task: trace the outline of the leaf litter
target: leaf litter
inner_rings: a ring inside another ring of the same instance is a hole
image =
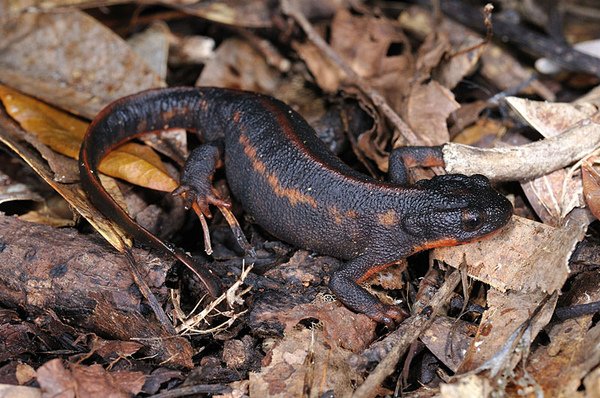
[[[69,390],[73,396],[127,396],[172,390],[209,391],[212,383],[223,396],[318,396],[331,391],[337,396],[370,396],[409,392],[418,396],[432,390],[443,396],[535,395],[560,396],[592,396],[599,382],[600,336],[593,312],[571,316],[580,306],[598,303],[597,262],[576,270],[569,261],[579,243],[598,246],[597,223],[590,224],[598,215],[598,150],[592,143],[585,154],[535,178],[499,187],[513,199],[518,213],[534,215],[528,219],[515,216],[508,227],[489,239],[458,247],[438,249],[382,276],[371,278],[366,287],[393,302],[406,302],[414,314],[401,328],[410,341],[392,333],[378,349],[378,360],[359,363],[387,332],[362,315],[353,313],[331,299],[326,286],[328,273],[340,265],[332,258],[308,255],[271,240],[250,224],[242,223],[257,250],[257,262],[250,267],[222,234],[223,220],[215,216],[209,232],[214,243],[213,259],[205,258],[231,289],[211,304],[184,273],[166,288],[168,267],[154,267],[147,275],[176,331],[168,332],[139,305],[132,316],[146,321],[147,334],[128,334],[121,325],[101,326],[126,298],[115,293],[109,301],[87,294],[103,306],[93,321],[65,310],[64,302],[41,306],[46,294],[60,294],[38,280],[37,304],[4,294],[0,306],[50,311],[53,321],[42,326],[67,330],[77,355],[60,355],[65,345],[44,328],[31,328],[18,312],[3,320],[0,334],[6,338],[17,327],[39,336],[44,346],[29,339],[10,340],[1,383],[32,385],[35,379],[43,396]],[[78,189],[75,159],[87,121],[112,100],[147,88],[193,82],[179,70],[191,72],[198,84],[247,89],[274,95],[296,107],[317,129],[327,144],[353,166],[383,178],[391,148],[408,144],[442,145],[454,139],[476,146],[507,147],[510,137],[549,143],[545,158],[555,154],[552,139],[584,122],[590,137],[597,133],[598,102],[593,78],[561,80],[554,76],[535,77],[528,69],[534,60],[524,59],[510,46],[500,46],[447,17],[416,6],[373,5],[360,2],[281,2],[281,9],[269,8],[266,2],[217,1],[208,6],[193,2],[161,2],[166,8],[135,11],[135,2],[66,5],[58,1],[43,6],[1,4],[7,18],[0,30],[0,77],[5,115],[0,120],[0,141],[25,162],[117,248],[128,246],[118,228],[95,211]],[[155,144],[162,156],[139,144],[127,144],[131,149],[114,154],[101,171],[130,183],[169,192],[176,184],[176,167],[188,152],[182,134]],[[146,192],[113,181],[112,194],[148,207],[166,204]],[[444,285],[444,276],[429,286],[419,282],[427,269],[441,271],[457,267],[462,283]],[[129,43],[106,26],[117,27],[120,13],[129,17],[130,25],[117,28],[123,37],[151,26],[152,41],[141,35]],[[6,181],[26,194],[11,198],[51,202],[26,192],[39,188]],[[122,276],[128,272],[97,259],[93,266]],[[496,165],[490,161],[471,172],[493,175]],[[26,217],[24,211],[14,213],[31,222],[60,225],[42,217]],[[83,337],[92,331],[114,339],[106,342]],[[463,308],[444,305],[451,296],[462,297]],[[430,314],[426,297],[443,297]],[[25,226],[5,220],[5,234]],[[162,364],[195,370],[180,373],[164,370]],[[540,160],[524,151],[521,157],[534,166]],[[199,249],[187,239],[178,239],[191,252]],[[55,267],[49,272],[55,278],[70,268]],[[2,284],[13,284],[9,272],[2,272]],[[147,175],[148,170],[162,175],[162,183]],[[102,282],[109,288],[118,284],[110,276]],[[591,93],[573,102],[582,91],[581,83]],[[40,248],[49,257],[58,247]],[[181,236],[197,234],[198,228],[187,229]],[[441,286],[449,289],[447,294],[434,296]],[[16,366],[25,362],[34,373]],[[35,232],[43,239],[48,229]],[[80,258],[85,269],[88,254]],[[131,294],[139,294],[131,281]],[[175,346],[183,347],[179,359]]]

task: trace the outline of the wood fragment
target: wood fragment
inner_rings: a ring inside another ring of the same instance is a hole
[[[431,300],[428,306],[422,313],[414,315],[403,322],[388,338],[392,338],[396,341],[394,346],[387,356],[375,369],[367,378],[363,384],[357,388],[353,395],[354,398],[365,398],[373,396],[373,392],[377,390],[386,377],[393,373],[401,357],[413,342],[428,328],[432,325],[437,315],[448,301],[461,280],[460,272],[454,271],[447,277],[445,282]]]
[[[501,181],[527,181],[544,175],[567,166],[581,159],[600,147],[600,125],[591,118],[581,121],[560,135],[520,146],[496,148],[480,148],[454,143],[447,143],[443,149],[443,157],[446,165],[445,169],[448,173],[475,174],[483,174],[492,180]]]
[[[413,145],[433,145],[429,137],[418,136],[410,127],[393,109],[382,95],[374,89],[358,75],[354,71],[329,45],[314,29],[312,25],[297,7],[293,6],[289,0],[281,0],[282,8],[283,12],[296,21],[306,34],[308,39],[334,64],[342,70],[347,77],[345,84],[353,85],[360,89],[373,103],[406,139],[408,144]]]

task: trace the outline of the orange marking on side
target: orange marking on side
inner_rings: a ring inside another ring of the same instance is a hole
[[[372,266],[374,267],[369,268],[369,270],[359,278],[355,281],[359,284],[364,282],[370,278],[373,275],[393,265],[398,264],[402,261],[400,260],[392,262],[378,265]]]
[[[346,216],[350,218],[355,219],[359,217],[359,213],[355,210],[353,209],[349,209],[351,210],[346,211]]]
[[[344,222],[344,218],[342,214],[338,208],[334,205],[327,207],[328,214],[329,213],[333,220],[335,224],[340,225]]]
[[[425,244],[415,247],[413,253],[434,248],[443,247],[447,247],[461,245],[470,243],[486,239],[494,235],[498,234],[501,229],[493,231],[485,235],[474,238],[470,240],[464,241],[459,241],[455,239],[451,238],[436,240],[438,241],[426,242]]]
[[[233,115],[233,120],[235,124],[239,123],[241,116],[241,112],[239,111],[235,111]]]
[[[379,213],[377,216],[378,222],[383,225],[389,227],[396,226],[399,222],[397,214],[393,209],[390,209],[383,213]]]
[[[439,239],[441,240],[427,242],[421,245],[414,248],[414,253],[434,248],[441,247],[455,246],[460,244],[469,243],[467,242],[460,242],[453,238],[448,238],[446,239]]]
[[[291,205],[294,206],[299,203],[305,203],[317,209],[317,201],[311,196],[303,193],[297,189],[283,187],[280,182],[278,177],[274,174],[268,171],[266,165],[258,158],[256,149],[252,146],[248,137],[244,134],[240,134],[239,139],[240,144],[244,147],[244,152],[252,164],[252,166],[258,173],[264,177],[273,190],[273,191],[278,197],[282,197],[288,199]]]

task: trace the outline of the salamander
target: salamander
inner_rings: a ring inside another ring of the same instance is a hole
[[[330,276],[329,288],[344,305],[377,321],[389,324],[402,320],[408,314],[399,307],[383,304],[359,285],[369,276],[421,250],[464,243],[485,237],[506,225],[512,214],[512,206],[507,199],[491,187],[489,180],[481,175],[468,176],[457,174],[442,175],[407,186],[405,163],[393,157],[391,182],[379,181],[352,169],[329,151],[310,126],[296,111],[277,99],[256,93],[209,87],[182,87],[149,90],[117,100],[102,110],[90,125],[80,151],[81,182],[90,199],[107,216],[114,219],[139,241],[170,252],[195,270],[210,294],[217,295],[221,289],[218,279],[208,271],[194,266],[193,261],[182,252],[163,242],[135,223],[106,192],[99,182],[97,168],[102,158],[117,146],[143,133],[179,128],[195,131],[203,144],[192,151],[184,167],[179,187],[174,193],[197,205],[205,214],[210,215],[209,205],[230,206],[211,186],[216,166],[224,163],[226,178],[232,194],[259,225],[275,237],[294,245],[343,260],[343,266]],[[425,162],[437,151],[421,149]]]

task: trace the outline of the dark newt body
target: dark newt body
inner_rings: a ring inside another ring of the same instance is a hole
[[[108,106],[92,123],[81,150],[81,174],[84,187],[100,210],[125,226],[137,239],[170,250],[130,220],[99,185],[94,172],[101,158],[121,143],[141,133],[179,127],[195,130],[206,144],[195,150],[186,164],[179,192],[206,206],[212,191],[210,184],[219,156],[224,155],[227,180],[233,194],[261,226],[277,237],[295,245],[346,260],[344,267],[332,275],[330,287],[342,302],[354,310],[365,313],[377,321],[387,322],[404,316],[397,308],[382,304],[356,284],[373,273],[419,250],[468,242],[492,233],[507,223],[512,213],[512,207],[506,199],[491,188],[485,176],[441,175],[408,187],[377,181],[350,168],[329,151],[302,117],[283,103],[270,97],[244,92],[213,88],[173,88],[148,91],[122,99]],[[199,270],[199,275],[213,294],[218,290],[214,277]]]

